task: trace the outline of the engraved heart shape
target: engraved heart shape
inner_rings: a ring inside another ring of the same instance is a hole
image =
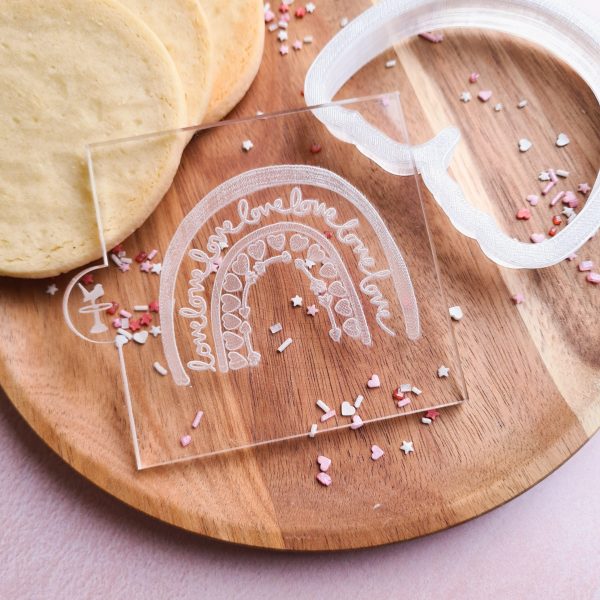
[[[367,383],[367,387],[371,389],[378,388],[380,387],[381,383],[378,375],[377,374],[373,374]]]
[[[262,260],[265,254],[266,249],[266,245],[263,240],[259,240],[248,245],[247,251],[250,256],[256,260]]]
[[[234,292],[242,290],[242,284],[240,279],[236,275],[232,273],[228,273],[224,279],[223,288],[226,292]]]
[[[335,278],[338,274],[337,270],[333,263],[329,262],[325,262],[319,271],[319,275],[325,278]]]
[[[231,330],[236,329],[240,326],[241,322],[240,318],[233,314],[225,313],[222,318],[223,325],[227,330]]]
[[[238,297],[231,294],[224,294],[221,298],[223,312],[228,313],[233,312],[239,308],[241,303]]]
[[[348,299],[341,299],[336,303],[335,308],[335,312],[340,315],[346,317],[350,317],[353,313],[351,304]]]
[[[371,450],[371,456],[372,460],[376,461],[384,455],[384,452],[380,447],[376,445],[372,445]]]
[[[225,345],[226,350],[237,350],[244,345],[244,339],[240,336],[232,332],[228,331],[223,334],[223,338]]]
[[[353,338],[357,338],[360,334],[360,330],[357,319],[353,318],[349,318],[344,322],[342,326],[344,331],[349,337]]]
[[[272,235],[267,236],[267,242],[270,247],[278,251],[280,251],[284,248],[286,239],[284,234],[278,234]]]
[[[233,262],[231,266],[231,270],[238,275],[243,276],[247,274],[250,270],[249,258],[245,253],[241,253]]]
[[[248,362],[246,358],[237,352],[228,352],[229,366],[231,370],[237,370],[248,366]]]
[[[570,139],[567,135],[563,133],[559,133],[556,140],[556,146],[559,147],[563,147],[569,144],[570,143]]]
[[[308,238],[299,234],[294,234],[290,239],[290,247],[292,251],[298,252],[303,250],[307,247],[309,242]]]
[[[333,295],[339,297],[347,297],[347,292],[345,288],[340,281],[336,281],[329,285],[328,291]]]
[[[239,314],[245,319],[247,319],[250,313],[250,307],[247,306],[239,309]]]
[[[138,343],[140,344],[144,344],[147,340],[149,335],[147,330],[141,330],[143,331],[138,331],[133,334],[133,340]]]
[[[352,419],[352,423],[350,426],[351,429],[357,429],[363,426],[363,421],[361,417],[357,414],[355,414]]]
[[[342,416],[352,416],[356,413],[356,409],[352,404],[347,401],[344,401],[341,406],[341,412]]]
[[[316,263],[320,263],[324,261],[326,257],[326,255],[322,248],[317,244],[312,244],[309,248],[307,254],[307,258],[312,261]]]
[[[325,472],[328,471],[329,467],[330,467],[332,462],[330,458],[329,458],[325,456],[321,455],[317,457],[317,462],[319,466],[321,472]]]

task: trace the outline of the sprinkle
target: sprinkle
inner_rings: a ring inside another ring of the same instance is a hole
[[[333,232],[329,231],[324,231],[324,234],[327,239],[332,239],[333,235],[334,235]]]
[[[299,295],[295,295],[297,296],[292,297],[290,301],[292,302],[293,307],[298,307],[302,306],[303,299]]]
[[[332,484],[332,480],[330,476],[327,473],[319,472],[316,477],[316,478],[323,486],[328,487]]]
[[[575,253],[571,253],[567,258],[567,260],[572,261],[576,259],[578,255]]]
[[[557,226],[561,224],[562,223],[562,219],[560,215],[554,215],[552,219],[553,224]]]
[[[154,259],[158,252],[158,250],[157,249],[153,249],[148,255],[146,259],[150,261]]]
[[[248,152],[254,147],[253,142],[249,139],[247,139],[242,142],[242,148],[244,152]]]
[[[535,206],[537,205],[539,201],[539,197],[537,195],[531,194],[526,197],[526,199],[530,204],[531,206]]]
[[[405,453],[403,454],[407,455],[412,452],[414,452],[413,442],[411,441],[407,441],[405,440],[401,446],[400,449]]]
[[[563,204],[571,208],[575,208],[579,205],[579,201],[577,197],[574,192],[570,191],[566,191],[563,200]]]
[[[340,20],[339,24],[341,28],[343,28],[347,26],[349,22],[349,19],[346,17],[342,17]]]
[[[121,328],[122,326],[122,322],[120,318],[115,318],[111,323],[114,328],[117,329]]]
[[[352,404],[351,405],[348,401],[344,401],[341,405],[341,412],[342,416],[346,416],[346,417],[355,415],[356,409]]]
[[[307,315],[312,316],[314,317],[318,311],[318,310],[315,305],[309,305],[311,306],[307,307],[307,312],[306,310]]]
[[[160,274],[162,269],[162,263],[156,263],[152,265],[151,272],[155,274]]]
[[[550,180],[542,190],[542,195],[547,195],[556,184],[556,182],[551,181]]]
[[[120,265],[118,267],[120,271],[124,273],[129,271],[130,269],[130,264],[126,262],[122,261]]]
[[[411,402],[412,401],[408,398],[404,398],[404,399],[398,401],[397,404],[398,408],[402,408],[405,406],[409,405]]]
[[[151,312],[158,313],[159,311],[159,305],[157,301],[155,300],[156,301],[151,301],[148,306],[149,311]]]
[[[288,338],[278,347],[277,351],[280,353],[282,353],[292,342],[293,341],[292,338]]]
[[[426,412],[425,416],[433,421],[435,421],[440,414],[437,410],[433,409],[431,409]]]
[[[449,313],[451,318],[456,321],[460,321],[463,317],[464,315],[462,310],[460,306],[454,306],[450,308],[449,309]]]
[[[432,420],[430,418],[426,417],[422,417],[420,422],[426,425],[430,425],[432,422]]]
[[[313,36],[312,35],[308,35],[303,38],[303,43],[306,44],[312,44],[314,40]]]
[[[145,312],[149,310],[149,309],[148,305],[135,305],[133,308],[134,311],[139,312]]]
[[[113,248],[112,251],[115,255],[118,255],[119,253],[124,251],[124,249],[123,244],[119,244]]]
[[[314,438],[316,435],[318,429],[318,425],[315,423],[314,422],[311,426],[311,428],[308,435],[309,435],[310,438]]]
[[[336,414],[335,410],[329,410],[329,411],[322,415],[320,419],[321,422],[325,422],[334,417]]]
[[[129,329],[130,325],[129,318],[121,318],[121,327],[124,329]]]
[[[565,133],[559,133],[558,135],[555,143],[557,147],[563,147],[569,144],[570,143],[570,139],[568,137]]]
[[[277,39],[282,42],[288,40],[288,35],[287,31],[284,30],[280,30],[278,34]]]
[[[546,171],[541,171],[538,176],[538,180],[543,181],[548,181],[550,180],[550,176],[548,172]]]
[[[270,33],[271,31],[271,33],[277,30],[278,28],[278,24],[273,22],[274,23],[270,23],[267,28]]]
[[[477,72],[472,72],[469,77],[469,82],[472,83],[476,83],[480,76],[481,75]]]
[[[432,43],[441,43],[443,40],[443,33],[423,32],[418,34],[419,36],[420,37]]]
[[[160,362],[157,361],[153,363],[153,367],[159,374],[163,376],[167,375],[168,371],[167,370],[164,366],[162,366]]]
[[[270,329],[271,333],[274,334],[279,332],[282,331],[282,325],[279,323],[274,323],[276,324],[271,325],[269,329]]]
[[[281,56],[284,56],[288,54],[289,52],[289,48],[287,45],[283,44],[281,46],[280,44],[279,52]]]
[[[552,169],[548,169],[548,173],[551,181],[557,183],[558,181],[555,171]]]
[[[148,338],[148,331],[144,330],[145,331],[139,331],[133,334],[133,339],[136,343],[141,344],[145,344]]]
[[[315,262],[309,259],[305,259],[304,263],[307,269],[312,269],[316,264]],[[315,311],[318,312],[318,311],[319,310]]]
[[[298,39],[294,41],[293,46],[292,46],[295,51],[297,51],[301,50],[303,45],[301,40]]]
[[[316,402],[317,406],[326,413],[330,411],[331,410],[330,408],[323,400],[319,399]]]
[[[196,414],[196,415],[192,423],[192,427],[193,429],[197,429],[203,417],[204,413],[203,411],[199,410]]]
[[[599,284],[600,282],[600,273],[593,272],[589,272],[586,278],[586,280],[590,283],[595,284]]]
[[[132,317],[132,314],[124,309],[121,309],[119,313],[121,317],[130,318]]]
[[[556,227],[551,227],[548,231],[548,235],[551,237],[553,237],[557,234],[558,230]]]
[[[569,171],[558,169],[556,170],[556,175],[559,177],[563,178],[567,178],[569,175]]]
[[[148,326],[152,321],[152,317],[150,313],[146,312],[145,311],[140,318],[140,324],[143,326]]]
[[[570,207],[566,206],[564,206],[561,212],[561,214],[567,217],[567,219],[569,219],[576,214],[574,210]]]
[[[584,260],[586,261],[581,261],[578,266],[579,271],[582,272],[592,271],[593,267],[594,266],[592,261],[590,260]]]
[[[59,288],[54,283],[47,286],[45,293],[49,295],[53,296],[58,292]]]
[[[113,262],[119,267],[120,267],[122,263],[119,257],[115,254],[111,254],[110,257]]]
[[[402,400],[405,398],[405,394],[401,391],[400,386],[392,391],[392,398],[395,400]],[[409,386],[410,389],[413,386]]]
[[[379,376],[376,374],[372,374],[371,378],[367,381],[367,387],[371,389],[378,388],[379,388],[381,384],[380,381]]]
[[[274,12],[270,10],[266,10],[264,14],[264,17],[265,23],[269,23],[273,21],[275,17],[275,13]]]
[[[119,303],[113,301],[112,300],[111,305],[107,310],[107,314],[114,315],[117,311],[119,307]]]
[[[502,103],[497,103],[494,107],[495,112],[499,112],[502,111],[504,107]]]
[[[90,285],[94,283],[94,277],[92,273],[86,273],[81,279],[82,283],[85,285]]]
[[[540,243],[544,241],[546,236],[542,233],[532,233],[530,237],[531,242],[534,243]]]
[[[524,99],[523,99],[518,102],[517,107],[520,109],[524,108],[528,105],[528,101]]]
[[[554,196],[550,202],[550,206],[552,207],[556,205],[563,197],[566,194],[564,193],[566,192],[562,191],[560,192],[559,192]]]
[[[372,445],[371,448],[371,458],[373,461],[377,461],[379,459],[383,456],[384,456],[384,451],[377,445]]]
[[[192,439],[190,435],[185,435],[180,438],[180,443],[182,447],[186,447],[191,443]]]
[[[118,253],[118,257],[121,259],[126,256],[126,251],[123,249],[121,249]]]
[[[279,12],[283,14],[287,13],[289,11],[289,7],[287,3],[286,2],[282,2],[279,6]]]
[[[304,7],[298,7],[295,12],[295,17],[298,18],[303,18],[306,14],[306,8]]]
[[[148,261],[144,261],[140,266],[140,271],[148,273],[151,269],[152,267],[152,263]]]
[[[150,333],[153,337],[157,338],[156,337],[161,334],[161,330],[160,326],[154,326],[150,329]]]
[[[417,395],[417,396],[422,394],[422,390],[414,386],[413,386],[411,391],[412,391],[413,394]]]
[[[492,91],[490,90],[481,90],[478,94],[478,99],[483,102],[487,102],[491,97],[492,95]]]
[[[354,402],[354,406],[357,410],[360,407],[364,399],[365,398],[361,395],[358,395]]]
[[[319,144],[313,143],[310,148],[310,152],[313,154],[317,154],[321,152],[322,148],[323,147]]]
[[[130,329],[135,332],[141,328],[141,325],[139,319],[130,319],[129,324]]]
[[[308,2],[305,7],[307,12],[307,13],[311,14],[314,13],[314,12],[316,8],[315,4],[311,2]]]
[[[122,328],[118,328],[117,331],[118,334],[123,336],[127,338],[129,340],[131,340],[133,337],[131,333],[127,331]]]
[[[148,256],[146,252],[142,251],[135,256],[135,261],[139,263],[141,263],[147,260]]]
[[[522,293],[518,293],[514,295],[511,298],[514,304],[517,305],[524,303],[525,299],[524,295]]]
[[[529,220],[531,217],[531,213],[528,209],[524,208],[522,208],[518,210],[516,214],[516,218],[519,220]]]
[[[523,153],[528,151],[533,145],[531,141],[530,140],[526,138],[521,138],[518,143],[519,151]]]
[[[362,427],[364,423],[361,417],[357,414],[355,414],[352,418],[352,422],[350,426],[350,428],[354,430],[358,429]]]
[[[465,103],[470,102],[470,101],[472,98],[471,94],[467,91],[463,91],[460,95],[459,98],[461,101]]]
[[[584,195],[588,194],[591,189],[591,188],[588,183],[580,183],[579,185],[578,183],[577,191],[583,194]]]
[[[409,383],[404,383],[400,385],[399,388],[402,393],[408,393],[412,391],[412,385]]]
[[[332,463],[331,459],[323,455],[319,455],[317,458],[317,463],[321,472],[323,472],[323,473],[328,471]]]
[[[397,62],[395,59],[391,59],[385,62],[385,68],[388,69],[392,68],[396,66]]]
[[[441,378],[448,378],[449,376],[449,368],[443,365],[438,368],[437,373],[438,377]]]

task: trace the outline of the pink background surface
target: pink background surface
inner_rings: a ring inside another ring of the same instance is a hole
[[[263,598],[378,598],[443,598],[484,600],[488,598],[600,600],[600,436],[595,437],[565,465],[533,489],[504,506],[465,525],[418,540],[366,551],[314,555],[284,554],[240,548],[206,540],[162,524],[127,507],[88,483],[51,452],[33,433],[0,392],[0,599],[139,598]],[[583,0],[571,1],[600,19],[600,3]]]

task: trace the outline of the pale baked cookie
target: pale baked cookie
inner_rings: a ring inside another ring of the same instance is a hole
[[[183,89],[173,61],[158,37],[140,20],[114,0],[3,0],[0,12],[0,274],[22,277],[43,277],[65,272],[100,257],[101,251],[85,161],[85,143],[178,127],[187,121]],[[104,150],[97,165],[105,175],[100,182],[103,193],[102,213],[108,248],[123,239],[146,219],[166,191],[176,171],[182,148],[182,142],[171,137],[148,143],[137,152]]]
[[[211,36],[204,12],[197,0],[119,0],[154,31],[163,43],[172,57],[183,84],[189,120],[188,126],[201,123],[205,114],[211,94],[213,82],[213,65],[211,47]]]
[[[216,70],[212,94],[204,121],[208,123],[220,120],[241,100],[253,81],[261,62],[264,42],[264,6],[262,0],[198,0],[206,14],[213,39]]]

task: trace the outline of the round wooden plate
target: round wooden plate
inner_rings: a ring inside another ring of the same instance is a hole
[[[59,298],[45,295],[46,282],[1,280],[0,343],[0,377],[6,393],[35,431],[76,470],[119,499],[164,521],[201,534],[237,543],[278,549],[333,550],[371,546],[424,535],[473,518],[513,498],[549,474],[586,442],[600,425],[600,289],[586,282],[575,261],[535,272],[503,270],[483,257],[476,244],[457,233],[425,192],[424,196],[450,305],[461,304],[466,317],[455,326],[470,397],[462,406],[446,410],[432,426],[423,426],[415,416],[384,426],[372,425],[359,432],[338,432],[309,445],[303,440],[136,473],[115,360],[95,365],[85,361],[84,347],[63,325]],[[542,200],[528,223],[513,218],[527,194],[540,190],[537,173],[547,167],[565,168],[571,173],[560,189],[575,189],[578,182],[593,183],[600,164],[600,110],[590,91],[568,67],[530,45],[495,34],[448,31],[444,43],[435,45],[416,38],[395,49],[400,60],[394,69],[383,68],[393,51],[370,64],[344,89],[343,96],[400,89],[412,142],[423,142],[448,123],[459,125],[465,137],[451,167],[472,201],[491,210],[511,233],[524,239],[533,231],[547,231],[553,213]],[[281,58],[274,37],[268,38],[261,73],[237,114],[301,105],[303,73],[343,14],[352,18],[362,7],[351,1],[318,8],[320,12],[290,26],[291,35],[314,34],[315,44]],[[316,452],[332,457],[333,486],[324,489],[314,481]],[[460,91],[489,88],[495,93],[490,103],[460,103]],[[596,237],[579,254],[600,264],[600,240]],[[368,449],[372,442],[386,448],[386,456],[372,463]],[[561,150],[554,146],[555,135],[563,130],[573,141]],[[517,139],[529,137],[535,145],[526,155],[517,151]],[[398,448],[405,439],[413,440],[416,452],[406,458]],[[144,227],[157,228],[167,216],[159,210]],[[480,84],[470,85],[466,79],[473,69],[481,73]],[[515,307],[510,298],[516,291],[525,294],[525,303]],[[525,110],[515,108],[521,97],[530,101]],[[494,113],[493,102],[504,102],[505,111]],[[64,290],[66,277],[57,282]]]

